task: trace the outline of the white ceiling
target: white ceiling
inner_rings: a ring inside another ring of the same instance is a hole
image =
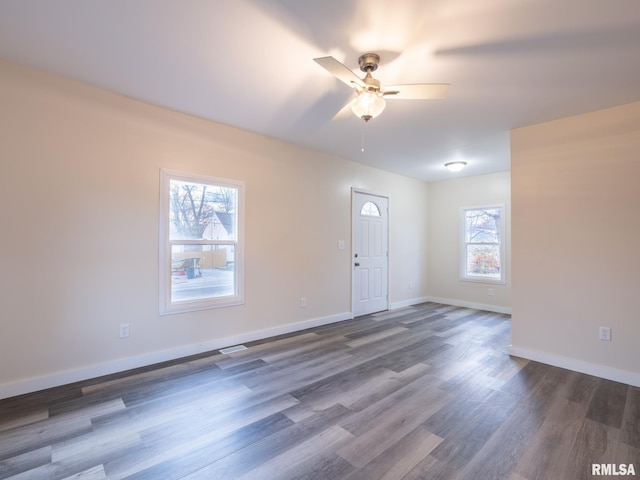
[[[288,0],[1,0],[0,5],[0,57],[83,81],[133,98],[280,139],[352,160],[429,181],[508,170],[510,166],[509,129],[640,100],[640,0],[334,0],[314,1]],[[447,100],[390,101],[382,115],[367,124],[353,116],[338,121],[331,118],[349,99],[352,90],[314,62],[313,57],[332,55],[362,76],[356,61],[366,50],[380,53],[383,61],[374,76],[386,84],[411,83],[451,83]],[[449,173],[442,164],[457,159],[468,161],[468,168],[458,174]],[[365,152],[360,150],[364,135]]]

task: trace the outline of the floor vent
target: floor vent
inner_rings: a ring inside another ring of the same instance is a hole
[[[240,351],[245,350],[248,348],[243,345],[238,345],[236,346],[228,347],[223,349],[219,349],[220,353],[224,354],[228,354]]]

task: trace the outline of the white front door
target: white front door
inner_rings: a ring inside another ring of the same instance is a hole
[[[352,191],[352,267],[353,271],[352,280],[352,303],[354,316],[377,312],[388,309],[388,198],[360,192]]]

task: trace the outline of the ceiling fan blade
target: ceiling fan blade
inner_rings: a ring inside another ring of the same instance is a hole
[[[386,99],[439,99],[444,98],[447,96],[450,85],[448,84],[407,84],[403,85],[386,85],[384,88],[383,93]]]
[[[315,58],[314,61],[327,70],[327,71],[346,84],[351,87],[359,86],[360,87],[364,87],[365,85],[363,81],[347,67],[338,61],[334,57],[328,56],[326,57]]]

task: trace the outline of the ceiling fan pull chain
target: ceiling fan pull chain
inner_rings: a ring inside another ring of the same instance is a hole
[[[361,152],[364,152],[365,148],[364,147],[364,125],[366,124],[362,124],[361,137]]]

